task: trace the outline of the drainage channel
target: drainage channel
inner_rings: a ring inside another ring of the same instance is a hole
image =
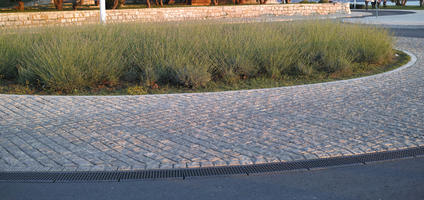
[[[317,159],[297,161],[247,165],[197,168],[167,169],[127,171],[107,171],[65,172],[0,172],[0,181],[36,182],[69,182],[92,181],[115,181],[134,180],[151,179],[180,178],[185,179],[186,177],[207,176],[245,174],[245,175],[261,173],[277,172],[300,169],[307,169],[322,168],[341,165],[358,164],[365,164],[369,162],[397,159],[402,158],[419,156],[424,155],[424,146],[398,150],[363,154],[359,155],[334,157],[330,158]]]

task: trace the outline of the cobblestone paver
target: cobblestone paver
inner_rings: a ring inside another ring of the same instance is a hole
[[[418,57],[416,64],[408,68],[388,74],[362,79],[322,84],[266,89],[213,93],[164,95],[91,97],[67,96],[26,96],[0,95],[0,171],[36,171],[115,170],[197,167],[235,165],[297,160],[356,154],[405,148],[424,145],[424,39],[412,38],[398,38],[398,47],[410,51]]]

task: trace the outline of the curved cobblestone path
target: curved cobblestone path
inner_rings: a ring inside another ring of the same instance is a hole
[[[197,167],[247,164],[307,159],[356,154],[406,148],[424,145],[424,38],[398,38],[397,47],[411,52],[417,56],[417,61],[413,66],[394,72],[368,78],[329,83],[280,88],[214,93],[137,96],[84,97],[74,96],[26,96],[0,95],[0,171],[36,171],[113,170]]]

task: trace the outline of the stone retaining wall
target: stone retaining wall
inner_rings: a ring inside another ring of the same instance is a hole
[[[107,10],[107,22],[109,23],[138,21],[143,22],[170,21],[197,20],[224,18],[234,18],[255,17],[263,15],[285,15],[289,16],[296,15],[324,15],[336,13],[350,14],[349,3],[328,3],[326,4],[288,4],[266,5],[249,5],[227,6],[182,7],[164,8]],[[93,10],[91,11],[72,11],[50,12],[37,12],[15,13],[0,13],[0,27],[6,28],[11,27],[30,27],[48,25],[61,25],[99,23],[99,10]]]

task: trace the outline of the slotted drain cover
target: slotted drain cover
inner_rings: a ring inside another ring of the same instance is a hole
[[[198,176],[231,175],[229,174],[248,174],[285,171],[299,169],[308,169],[350,164],[371,162],[416,156],[424,155],[424,147],[417,147],[407,149],[366,154],[350,156],[345,156],[329,158],[277,163],[260,164],[240,166],[225,166],[217,167],[195,168],[172,169],[154,170],[123,171],[71,172],[0,172],[0,181],[14,181],[37,182],[57,182],[80,181],[117,181],[126,180],[149,179],[172,178],[182,178]]]

